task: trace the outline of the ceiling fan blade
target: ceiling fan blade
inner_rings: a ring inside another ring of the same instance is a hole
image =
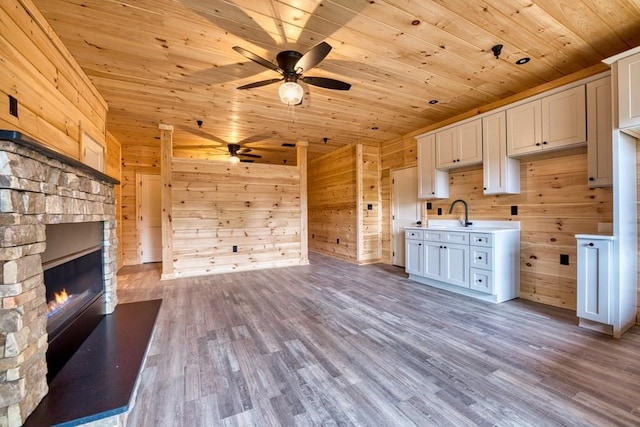
[[[313,47],[308,51],[299,59],[293,69],[299,74],[305,72],[319,64],[328,54],[332,48],[329,44],[323,41]]]
[[[328,78],[318,77],[305,77],[307,76],[299,78],[304,82],[312,85],[325,88],[337,90],[350,90],[351,84],[337,80]]]
[[[237,88],[241,90],[255,88],[275,83],[284,80],[282,79],[270,79],[268,80],[260,81],[244,85]]]
[[[252,149],[248,147],[245,147],[240,149],[236,152],[239,154],[243,154],[248,153],[252,151]]]
[[[236,153],[240,156],[251,158],[263,158],[261,157],[263,156],[254,154],[240,153]]]
[[[277,65],[239,46],[234,46],[233,49],[234,50],[249,59],[267,68],[281,73],[282,71]]]

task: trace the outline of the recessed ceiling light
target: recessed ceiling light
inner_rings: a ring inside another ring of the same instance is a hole
[[[530,58],[528,57],[524,57],[519,59],[515,62],[517,65],[523,65],[529,62],[530,60]]]
[[[416,19],[411,22],[411,24],[415,26],[416,26],[420,24],[420,20]]]
[[[428,104],[434,105],[438,103],[439,101],[437,99],[433,99],[427,102],[430,103]]]

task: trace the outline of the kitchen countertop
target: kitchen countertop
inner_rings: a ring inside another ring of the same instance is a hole
[[[472,221],[472,225],[464,227],[457,220],[429,220],[426,226],[422,225],[405,227],[405,229],[439,230],[453,231],[458,232],[474,232],[479,233],[498,232],[518,230],[520,229],[520,221],[485,221],[481,220],[477,221]]]

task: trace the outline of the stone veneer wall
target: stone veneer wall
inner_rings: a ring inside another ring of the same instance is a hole
[[[104,276],[106,312],[111,314],[117,303],[116,289],[117,249],[114,184],[101,176],[44,155],[27,147],[8,141],[0,141],[0,409],[0,426],[20,426],[48,391],[46,379],[47,314],[44,280],[41,258],[46,242],[46,224],[104,221]]]

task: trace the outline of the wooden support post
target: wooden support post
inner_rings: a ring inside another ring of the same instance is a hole
[[[162,211],[162,272],[161,279],[164,280],[173,278],[173,241],[172,237],[173,233],[172,222],[172,144],[173,126],[165,124],[160,124],[161,156],[161,171],[162,193],[161,197]]]
[[[364,173],[363,169],[364,165],[364,159],[363,144],[359,141],[356,145],[356,180],[355,184],[356,188],[356,239],[357,243],[356,248],[356,262],[361,263],[364,250],[364,235],[363,231],[364,219],[363,187]]]
[[[308,251],[309,244],[308,227],[308,211],[307,188],[307,153],[308,141],[298,141],[296,145],[297,149],[297,165],[300,176],[300,237],[300,265],[305,265],[309,264]]]

